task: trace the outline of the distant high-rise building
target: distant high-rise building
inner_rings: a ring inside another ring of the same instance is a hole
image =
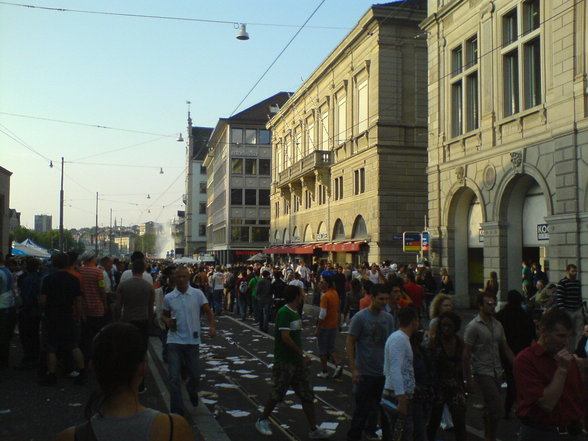
[[[0,252],[6,253],[10,250],[9,235],[9,224],[10,182],[11,172],[0,166]]]
[[[43,233],[52,230],[52,216],[50,215],[35,215],[34,220],[34,229],[36,232]]]

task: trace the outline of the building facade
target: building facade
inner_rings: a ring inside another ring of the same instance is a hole
[[[271,148],[271,133],[265,127],[271,114],[288,100],[290,94],[281,92],[229,118],[220,118],[208,142],[209,149],[203,164],[207,171],[207,203],[205,207],[208,219],[207,224],[207,251],[223,264],[243,261],[267,247],[269,242],[270,214]]]
[[[200,127],[192,127],[192,121],[189,114],[188,119],[187,161],[186,190],[184,201],[186,208],[183,221],[184,233],[184,255],[188,256],[204,253],[207,247],[206,234],[207,216],[206,212],[207,198],[207,177],[206,168],[203,163],[207,153],[207,145],[213,130],[212,128]]]
[[[523,260],[542,264],[553,282],[563,278],[567,263],[577,264],[583,282],[583,296],[588,296],[588,151],[587,27],[588,13],[586,1],[538,0],[451,1],[429,0],[429,16],[421,25],[428,35],[429,91],[428,185],[433,265],[447,268],[455,283],[457,303],[464,305],[471,304],[478,290],[491,271],[497,271],[503,299],[509,289],[521,290],[521,264]]]
[[[9,214],[10,192],[10,178],[13,173],[2,167],[0,167],[0,252],[4,255],[9,254],[11,247],[11,243],[9,243]]]
[[[34,218],[34,229],[36,232],[43,233],[52,230],[52,216],[50,215],[35,215]]]
[[[273,157],[271,204],[271,247],[265,251],[281,259],[304,258],[304,254],[328,258],[340,262],[380,262],[386,258],[401,262],[414,262],[417,255],[402,253],[402,233],[406,231],[422,231],[427,205],[426,186],[427,94],[427,47],[418,25],[426,16],[426,2],[416,0],[372,6],[361,18],[358,23],[268,124],[273,133]]]

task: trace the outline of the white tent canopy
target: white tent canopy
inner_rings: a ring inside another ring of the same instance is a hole
[[[51,254],[44,248],[34,243],[31,239],[27,239],[20,243],[13,241],[12,246],[12,255],[23,255],[41,258],[50,258]]]

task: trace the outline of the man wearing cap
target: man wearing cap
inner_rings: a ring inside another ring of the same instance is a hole
[[[587,396],[586,388],[581,378],[579,366],[580,362],[566,349],[573,330],[573,321],[566,311],[559,309],[553,309],[542,316],[540,324],[540,339],[519,353],[514,362],[514,374],[517,391],[517,415],[522,422],[519,441],[554,441],[559,440],[574,441],[587,440],[582,431],[582,419],[584,415]]]
[[[96,255],[92,252],[88,252],[83,255],[84,265],[79,268],[79,272],[82,278],[83,307],[85,320],[82,326],[82,351],[86,359],[89,360],[91,356],[90,351],[92,341],[94,337],[106,323],[107,304],[103,271],[96,266]]]

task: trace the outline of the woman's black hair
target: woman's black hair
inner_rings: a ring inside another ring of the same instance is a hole
[[[98,391],[94,392],[86,405],[85,414],[89,420],[97,410],[99,413],[102,403],[122,389],[129,388],[137,372],[139,365],[145,361],[147,350],[147,342],[138,329],[132,324],[121,322],[116,322],[105,326],[94,338],[92,346],[92,364],[99,386]]]
[[[447,311],[445,312],[444,312],[438,316],[438,322],[437,328],[441,330],[441,324],[442,320],[446,319],[446,318],[451,320],[452,321],[454,325],[455,333],[457,334],[461,327],[461,325],[462,321],[460,316],[456,313],[452,311]]]

